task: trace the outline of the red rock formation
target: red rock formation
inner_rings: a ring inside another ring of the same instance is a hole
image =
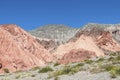
[[[23,30],[19,27],[15,25],[0,25],[0,62],[2,65],[2,67],[1,72],[2,70],[2,69],[7,68],[11,71],[22,70],[24,70],[30,68],[34,66],[44,66],[46,62],[48,62],[52,61],[52,55],[50,55],[48,51],[42,46],[37,42],[35,38]]]
[[[83,60],[87,58],[84,58],[87,57],[88,53],[95,53],[93,54],[95,55],[91,54],[92,58],[94,56],[104,56],[104,54],[102,50],[97,46],[95,42],[92,38],[93,37],[82,35],[74,42],[69,42],[65,44],[59,46],[54,54],[56,55],[57,59],[58,59],[62,60],[60,62],[62,61],[62,63],[66,62],[65,63],[67,62],[74,61],[80,61],[83,59]],[[77,59],[79,60],[76,60],[75,59],[74,57],[74,60],[71,60],[70,58],[71,57],[72,57],[74,51],[76,54],[76,50],[77,52],[79,49],[79,56],[80,59],[77,58],[79,57],[76,58]],[[63,59],[65,58],[67,58],[63,56],[68,56],[66,57],[70,56],[69,57],[69,59]],[[70,60],[70,61],[64,61],[66,60]],[[83,56],[83,58],[81,57]],[[84,56],[83,55],[84,54]]]
[[[63,45],[60,45],[56,51],[55,54],[57,54],[57,58],[61,60],[58,61],[62,63],[77,62],[83,60],[85,60],[88,54],[87,53],[92,53],[90,52],[95,53],[93,54],[95,55],[91,54],[93,56],[91,57],[96,56],[104,56],[104,52],[107,51],[110,51],[115,52],[120,51],[120,46],[118,42],[114,40],[114,39],[110,33],[110,32],[98,29],[100,30],[98,30],[95,28],[91,29],[93,30],[87,31],[83,30],[79,32],[71,39],[70,40],[69,42]],[[78,50],[79,55],[77,57],[76,54]],[[104,49],[105,51],[103,51]],[[85,52],[86,51],[88,52]]]
[[[113,39],[112,35],[108,32],[103,32],[101,35],[96,38],[96,44],[101,48],[105,50],[111,51],[114,52],[120,51],[120,46],[118,42]]]
[[[37,40],[40,45],[41,45],[47,50],[51,53],[53,53],[55,50],[59,45],[59,43],[49,39],[42,39],[38,38],[35,40]]]
[[[83,30],[79,32],[75,35],[76,36],[69,40],[71,41],[68,42],[74,42],[79,39],[80,36],[84,34],[84,35],[89,36],[94,40],[94,44],[95,42],[97,46],[105,50],[115,52],[120,51],[120,44],[113,38],[112,34],[108,31],[106,31],[102,29],[92,28],[94,29],[89,30],[91,31],[85,30]]]
[[[63,58],[59,60],[59,63],[65,63],[65,64],[73,62],[79,62],[90,58],[95,56],[95,52],[87,51],[89,50],[79,49],[76,49],[72,50],[68,53],[67,53],[62,57]]]

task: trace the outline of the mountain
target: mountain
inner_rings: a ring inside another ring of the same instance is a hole
[[[4,69],[9,69],[11,73],[12,72],[19,70],[26,70],[36,66],[44,66],[48,63],[52,62],[55,63],[55,62],[63,64],[71,63],[75,62],[79,62],[95,57],[102,57],[110,55],[111,52],[120,52],[120,25],[118,24],[100,24],[91,23],[87,24],[81,28],[72,28],[67,26],[61,25],[48,25],[41,27],[37,29],[26,32],[26,31],[22,29],[18,26],[14,24],[10,24],[0,25],[0,46],[1,44],[0,51],[0,66],[2,66],[0,70],[1,73],[2,71],[3,73]]]
[[[80,28],[72,28],[67,26],[61,25],[50,25],[44,26],[34,30],[26,32],[26,31],[22,29],[18,26],[14,24],[10,24],[0,25],[0,80],[17,80],[15,79],[24,80],[76,80],[120,80],[120,24],[102,24],[90,23]],[[8,73],[10,72],[15,72],[13,73]],[[2,73],[6,73],[7,74],[2,74]]]
[[[37,37],[39,37],[43,39],[45,38],[46,39],[50,39],[54,41],[60,43],[58,44],[66,43],[69,39],[73,37],[79,29],[78,28],[74,28],[60,24],[55,24],[57,25],[54,24],[49,25],[41,26],[41,27],[34,30],[29,31],[31,34]]]
[[[41,26],[41,27],[34,30],[28,31],[30,34],[36,37],[37,37],[37,41],[48,50],[49,50],[50,53],[56,52],[55,51],[59,45],[64,44],[65,43],[77,33],[78,30],[79,32],[79,28],[74,28],[60,24],[51,24],[49,25]]]
[[[31,68],[35,66],[44,66],[47,62],[51,62],[53,58],[52,57],[46,49],[37,42],[36,38],[29,34],[18,26],[13,24],[9,24],[5,25],[0,25],[0,62],[2,65],[2,69],[0,69],[0,72],[3,72],[5,68],[10,70],[10,72],[20,70],[25,70]]]
[[[110,53],[111,52],[119,52],[120,50],[119,37],[120,31],[119,24],[102,24],[90,23],[78,29],[76,28],[72,28],[61,25],[50,25],[44,26],[40,28],[31,31],[29,31],[33,33],[30,33],[37,37],[40,38],[44,36],[45,39],[41,41],[39,38],[39,41],[45,45],[47,43],[47,45],[50,45],[50,39],[51,41],[52,39],[53,43],[57,43],[54,41],[58,41],[59,44],[61,41],[65,43],[63,43],[58,45],[53,48],[50,52],[52,52],[56,57],[58,61],[58,62],[63,63],[77,62],[82,61],[91,57],[100,56],[105,56],[105,55]],[[56,36],[65,36],[63,37],[55,37]],[[54,36],[54,37],[50,37],[50,36]],[[47,39],[49,40],[44,40]],[[48,36],[49,34],[49,38]],[[45,41],[46,43],[44,43]],[[43,46],[45,47],[47,46]],[[40,36],[37,36],[38,35]]]

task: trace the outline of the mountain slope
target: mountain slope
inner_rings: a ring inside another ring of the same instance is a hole
[[[88,24],[84,26],[82,30],[81,29],[80,34],[83,33],[81,34],[85,34],[93,37],[95,40],[98,46],[102,48],[103,49],[107,50],[108,51],[117,52],[115,51],[120,51],[120,44],[119,43],[120,39],[119,41],[120,33],[120,24],[97,24],[93,23],[95,24],[91,23],[93,24]]]
[[[73,29],[73,33],[72,31],[72,27],[71,29],[68,29],[68,27],[55,25],[51,25],[45,26],[41,28],[34,30],[33,29],[33,34],[35,30],[36,31],[35,34],[39,35],[38,31],[39,32],[42,34],[48,34],[50,36],[54,35],[53,36],[55,37],[51,38],[45,36],[45,38],[55,41],[57,39],[58,42],[64,41],[64,44],[59,45],[55,47],[54,45],[54,49],[52,51],[57,58],[58,59],[60,59],[60,62],[65,63],[74,62],[78,61],[78,62],[83,60],[91,57],[99,56],[103,56],[108,53],[111,52],[119,52],[120,50],[119,37],[119,33],[120,29],[119,28],[119,24],[111,25],[113,24],[100,24],[90,23],[86,25],[79,29]],[[61,36],[65,35],[64,36],[64,37],[58,37],[57,38],[54,36],[59,36],[57,35]],[[38,36],[36,37],[40,38],[42,37]],[[69,38],[63,38],[66,37],[68,37],[69,35]],[[48,41],[45,43],[50,42]],[[69,32],[70,30],[71,32],[71,33]],[[64,33],[64,34],[62,34],[60,33]],[[65,34],[65,33],[69,33],[67,34]],[[49,45],[51,43],[47,44]],[[88,54],[91,53],[91,55]],[[45,41],[41,42],[42,43]],[[117,29],[117,33],[116,31]],[[83,55],[84,53],[84,57]],[[79,56],[76,56],[77,55]],[[90,56],[87,56],[88,55]],[[80,57],[81,56],[83,57]]]
[[[111,33],[113,38],[119,42],[120,42],[120,24],[101,24],[93,23],[89,23],[87,24],[80,29],[87,31],[92,31],[93,29],[93,28],[97,30],[103,31],[107,31]]]
[[[45,38],[49,39],[52,39],[54,41],[60,43],[58,44],[66,43],[69,39],[73,37],[79,29],[77,28],[73,28],[63,25],[58,25],[60,24],[56,25],[46,25],[34,30],[30,31],[29,32],[33,35],[40,38],[45,39],[43,38],[47,39]]]
[[[6,68],[10,70],[10,71],[23,70],[30,68],[34,66],[42,66],[46,64],[44,63],[51,61],[52,59],[52,57],[47,50],[36,41],[36,39],[29,34],[19,27],[13,24],[9,24],[11,25],[0,25],[0,63],[2,64],[2,68],[1,71]]]

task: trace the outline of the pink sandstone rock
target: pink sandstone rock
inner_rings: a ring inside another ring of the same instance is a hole
[[[9,25],[0,25],[0,62],[2,65],[2,69],[0,69],[2,73],[3,71],[3,69],[8,68],[12,73],[12,71],[21,70],[25,70],[31,68],[35,66],[43,66],[46,64],[44,63],[51,62],[53,58],[53,57],[46,49],[37,42],[35,38],[19,27],[13,24]]]
[[[104,56],[104,52],[97,46],[95,42],[92,38],[93,37],[82,35],[81,34],[80,38],[79,38],[74,42],[69,42],[65,44],[59,46],[54,54],[56,55],[58,59],[61,59],[66,53],[70,53],[72,49],[73,50],[77,50],[80,49],[88,51],[95,53],[96,56]]]
[[[87,51],[89,50],[79,49],[74,49],[72,50],[68,53],[65,54],[62,58],[63,59],[61,59],[57,62],[64,64],[70,63],[73,62],[79,62],[90,58],[96,56],[95,53],[96,52]]]
[[[96,41],[96,43],[100,48],[110,51],[115,52],[120,51],[120,46],[118,42],[113,39],[111,34],[109,32],[105,32],[103,33],[99,36],[97,37],[95,41]]]

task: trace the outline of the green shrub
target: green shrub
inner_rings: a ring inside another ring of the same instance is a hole
[[[73,67],[72,67],[70,71],[70,74],[73,74],[78,72],[79,70],[80,69],[78,65],[77,65]]]
[[[101,62],[105,60],[104,58],[100,58],[95,62]]]
[[[41,69],[37,72],[40,73],[45,73],[51,71],[53,71],[53,69],[49,67],[46,67]]]
[[[111,53],[110,52],[110,56],[116,56],[118,54],[115,52]]]
[[[113,61],[114,59],[114,57],[111,57],[107,60],[109,61]]]
[[[120,60],[120,56],[116,56],[118,57],[113,57],[115,58],[111,60],[112,62],[112,64],[119,64]]]
[[[107,65],[106,67],[105,65],[105,70],[110,72],[111,73],[111,77],[114,78],[118,75],[120,75],[120,66]]]
[[[84,63],[80,63],[75,66],[84,66]]]
[[[120,60],[120,56],[117,56],[116,59],[117,60],[119,61]]]
[[[111,71],[113,68],[114,67],[110,65],[106,65],[105,68],[106,71]]]
[[[120,52],[114,52],[109,54],[111,55],[109,56],[119,56],[120,54]]]
[[[116,78],[117,74],[118,75],[120,76],[120,67],[118,66],[112,66],[114,67],[110,70],[111,76],[112,78]]]
[[[70,67],[68,66],[66,66],[60,70],[55,71],[53,74],[54,77],[55,75],[55,77],[60,75],[69,74],[70,70]]]
[[[85,63],[89,64],[93,63],[93,60],[85,60]]]
[[[57,63],[54,64],[54,66],[57,66],[61,64],[57,62]]]
[[[9,69],[5,68],[4,71],[5,73],[9,73]]]
[[[79,71],[79,66],[75,65],[75,66],[70,67],[72,66],[65,66],[60,70],[58,70],[54,72],[53,73],[51,76],[51,77],[55,77],[61,75],[69,74],[73,74]]]

